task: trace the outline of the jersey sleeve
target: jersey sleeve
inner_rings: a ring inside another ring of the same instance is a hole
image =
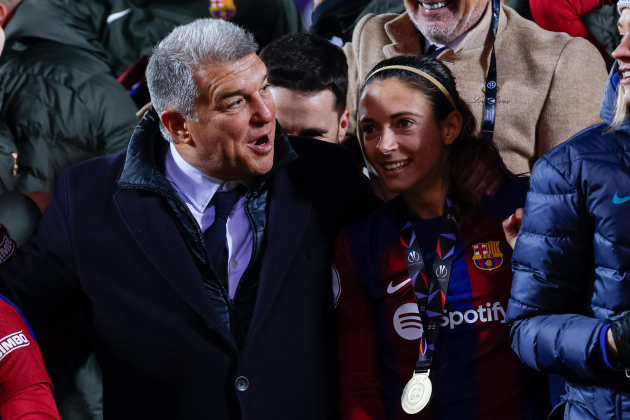
[[[343,420],[379,420],[385,418],[382,384],[378,362],[378,353],[374,328],[374,320],[371,302],[367,293],[357,278],[353,267],[349,244],[344,233],[341,233],[336,242],[333,260],[333,272],[339,286],[335,292],[338,327],[338,353],[340,368],[340,390],[341,394],[340,409]]]
[[[30,326],[16,307],[4,296],[0,296],[0,407],[16,394],[34,384],[47,384],[52,387],[51,381],[45,369],[40,350]]]
[[[0,406],[0,418],[4,419],[19,420],[59,420],[60,418],[52,394],[50,385],[45,383],[38,383],[29,386],[11,396],[10,399]]]

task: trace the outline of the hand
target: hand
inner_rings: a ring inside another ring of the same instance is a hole
[[[324,1],[326,0],[314,0],[313,7],[313,11],[315,11],[315,9]]]
[[[515,213],[505,220],[504,220],[502,224],[505,236],[508,243],[512,249],[514,249],[518,237],[518,233],[521,227],[522,223],[523,212],[523,208],[518,208]]]
[[[486,163],[479,161],[470,176],[467,182],[469,186],[473,189],[473,191],[481,197],[485,194],[489,196],[496,194],[504,183],[504,175],[497,167],[489,167]]]
[[[617,349],[612,332],[613,331],[609,328],[606,334],[606,348],[608,359],[615,359],[618,357],[618,353]]]
[[[606,341],[607,349],[610,347],[614,352],[618,361],[618,367],[623,368],[630,368],[630,313],[628,313],[623,316],[611,322],[610,330],[607,333]],[[612,340],[609,340],[609,335],[612,335]]]
[[[27,194],[27,196],[33,200],[38,206],[42,214],[48,206],[52,200],[52,194],[48,192],[38,191],[34,191]]]

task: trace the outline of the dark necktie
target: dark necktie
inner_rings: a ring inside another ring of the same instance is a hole
[[[212,265],[220,281],[228,292],[229,291],[228,274],[227,226],[226,226],[228,218],[232,210],[238,199],[241,188],[236,188],[229,191],[216,193],[211,201],[214,205],[215,211],[215,219],[211,226],[206,229],[203,233],[203,237],[206,249]]]
[[[435,58],[443,51],[447,49],[447,47],[445,46],[439,48],[434,44],[432,44],[428,49],[425,55],[430,57]]]

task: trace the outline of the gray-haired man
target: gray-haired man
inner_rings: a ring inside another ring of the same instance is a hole
[[[290,140],[275,121],[275,106],[267,87],[265,66],[255,54],[257,47],[249,33],[230,23],[207,18],[178,28],[157,46],[146,73],[154,107],[137,126],[127,152],[96,159],[67,169],[35,236],[0,268],[0,292],[15,300],[38,332],[70,308],[83,301],[95,353],[103,372],[103,406],[105,419],[325,419],[337,417],[333,300],[330,269],[331,245],[340,226],[371,209],[373,202],[369,187],[341,146],[310,139]]]

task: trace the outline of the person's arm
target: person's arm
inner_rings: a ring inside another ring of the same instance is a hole
[[[10,130],[4,122],[0,120],[0,194],[15,190],[18,178],[14,173],[14,166],[16,162],[16,156],[19,157],[18,150],[13,135]]]
[[[114,77],[105,74],[101,74],[92,78],[89,83],[85,83],[77,93],[77,100],[82,102],[85,108],[85,115],[79,116],[87,121],[89,129],[85,132],[80,133],[81,136],[91,136],[96,142],[96,151],[95,156],[115,153],[127,148],[130,139],[136,126],[140,121],[136,114],[137,108],[129,95]]]
[[[68,201],[69,182],[65,171],[54,193],[52,202],[43,215],[38,229],[28,242],[17,250],[12,257],[0,265],[0,294],[6,296],[18,306],[37,330],[43,329],[50,325],[67,310],[78,303],[80,299],[80,288],[75,264],[71,233],[68,221],[71,216]]]
[[[559,58],[539,121],[537,132],[537,157],[541,157],[550,150],[568,139],[581,130],[600,122],[599,112],[605,90],[607,77],[606,67],[601,56],[593,45],[581,38],[574,38],[569,41],[564,48]]]
[[[0,419],[60,419],[51,392],[51,381],[46,371],[42,358],[39,347],[31,328],[21,313],[13,303],[4,297],[0,295],[0,339],[0,345],[4,351],[0,355]]]
[[[345,237],[342,232],[337,239],[333,256],[333,277],[337,286],[335,294],[338,325],[338,352],[340,372],[340,412],[343,420],[377,420],[385,418],[383,397],[376,340],[374,332],[374,317],[369,296],[356,277],[351,258],[351,251]]]
[[[536,165],[532,174],[521,227],[512,260],[513,276],[512,291],[507,313],[507,322],[512,324],[511,336],[513,348],[523,362],[532,368],[560,374],[585,378],[596,378],[603,367],[600,340],[600,332],[607,321],[585,316],[589,282],[586,276],[593,262],[592,245],[594,232],[591,226],[590,216],[584,206],[578,190],[544,156]]]
[[[8,400],[0,406],[0,418],[14,420],[45,420],[49,419],[58,420],[60,419],[51,391],[50,385],[46,383],[36,383],[16,393]]]

